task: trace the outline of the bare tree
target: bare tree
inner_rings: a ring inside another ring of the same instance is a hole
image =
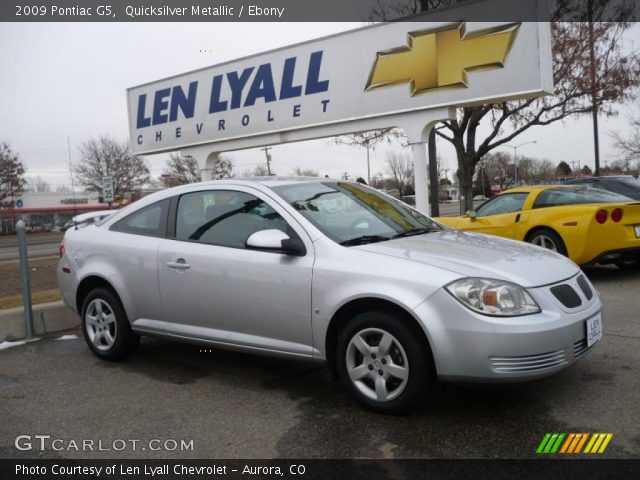
[[[498,151],[487,154],[483,159],[484,170],[483,174],[490,184],[493,184],[498,186],[500,190],[507,189],[513,185],[514,177],[514,171],[512,157],[505,152]]]
[[[544,183],[555,178],[555,167],[552,161],[548,159],[542,159],[536,161],[533,166],[534,176],[534,180],[540,183]]]
[[[40,176],[34,177],[29,177],[27,181],[31,189],[35,192],[51,192],[51,185]]]
[[[114,195],[119,196],[139,190],[145,184],[150,180],[150,171],[142,158],[132,153],[127,142],[121,142],[108,136],[103,136],[96,139],[91,139],[83,143],[80,148],[81,158],[73,169],[80,184],[86,187],[87,191],[102,193],[103,185],[103,177],[108,176],[113,176],[114,190]]]
[[[191,156],[182,156],[172,153],[166,163],[166,167],[162,175],[162,177],[166,179],[165,184],[167,187],[170,183],[173,186],[199,182],[202,181],[202,173],[198,164],[195,158]]]
[[[15,199],[22,195],[26,181],[24,176],[25,172],[24,165],[18,153],[12,151],[8,143],[2,142],[0,145],[0,208],[11,208],[15,206]]]
[[[629,122],[632,130],[628,136],[624,136],[617,132],[611,133],[613,138],[618,152],[620,156],[626,159],[636,159],[640,160],[640,111],[629,117]]]
[[[396,151],[392,150],[387,153],[386,164],[387,162],[387,169],[393,181],[393,187],[397,189],[401,198],[413,191],[414,191],[414,168],[413,159],[410,153],[406,151]]]
[[[229,156],[224,155],[220,155],[215,158],[212,166],[209,168],[207,168],[208,175],[211,180],[216,180],[233,177],[233,159]]]
[[[335,144],[366,149],[367,155],[367,180],[371,181],[370,166],[370,151],[375,149],[378,144],[384,141],[389,143],[394,139],[404,138],[403,132],[395,128],[386,128],[380,129],[340,136],[335,138]]]
[[[319,177],[319,173],[317,170],[311,169],[304,169],[300,167],[296,167],[293,171],[293,175],[298,176],[315,177]]]
[[[241,177],[255,177],[268,176],[269,174],[268,169],[266,164],[258,164],[252,169],[247,169],[242,172]]]
[[[55,188],[55,192],[58,193],[73,193],[73,190],[67,185],[59,185]]]

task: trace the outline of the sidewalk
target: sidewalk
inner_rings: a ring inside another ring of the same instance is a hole
[[[76,328],[80,325],[80,319],[77,314],[67,307],[61,300],[57,302],[44,303],[33,306],[33,313],[34,331],[36,336],[44,335],[55,332]],[[25,338],[25,333],[23,307],[17,307],[0,311],[0,343],[4,341],[13,341]]]

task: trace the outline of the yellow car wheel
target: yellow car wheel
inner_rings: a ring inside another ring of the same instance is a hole
[[[539,228],[528,234],[526,241],[533,244],[556,252],[566,256],[567,252],[566,247],[561,237],[553,230],[546,228]]]

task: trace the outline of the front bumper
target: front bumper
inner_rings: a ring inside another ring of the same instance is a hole
[[[550,293],[549,286],[527,289],[542,309],[541,313],[517,317],[491,317],[472,312],[443,289],[439,291],[414,310],[425,326],[434,358],[439,379],[453,381],[498,382],[505,381],[510,382],[534,379],[550,375],[571,365],[595,346],[587,348],[586,331],[586,320],[601,315],[602,305],[597,292],[588,300],[583,297],[583,303],[579,308],[567,309]]]

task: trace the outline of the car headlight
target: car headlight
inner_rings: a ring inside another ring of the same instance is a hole
[[[531,314],[541,312],[540,307],[525,289],[515,284],[499,280],[479,278],[464,278],[446,285],[445,289],[468,308],[479,313],[496,316],[514,316]]]

